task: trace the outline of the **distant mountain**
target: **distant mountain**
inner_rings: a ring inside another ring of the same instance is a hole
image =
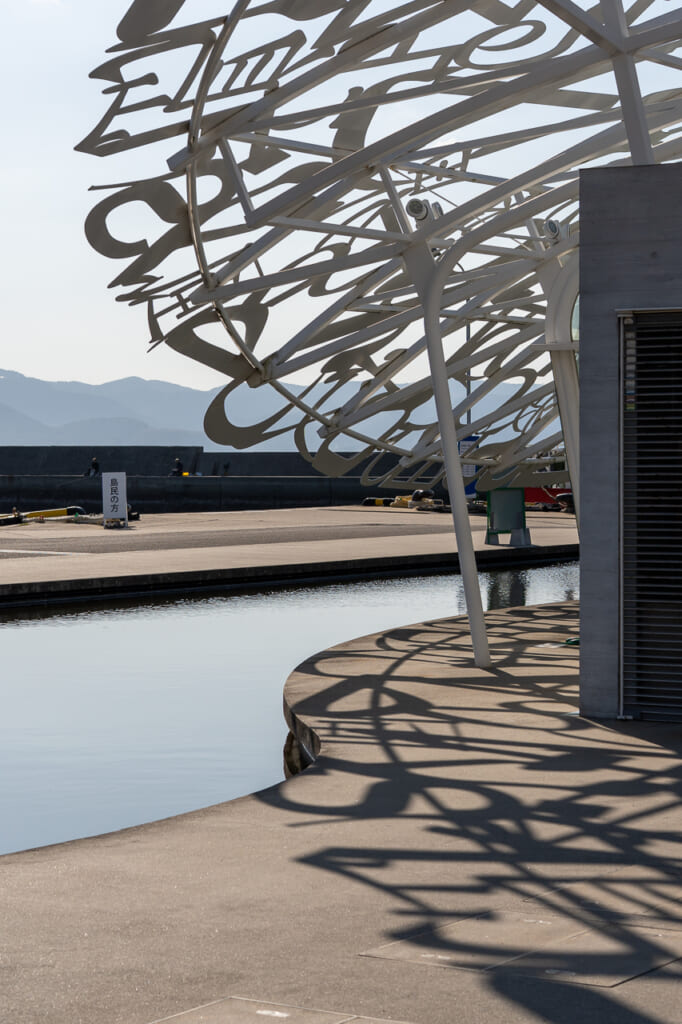
[[[0,440],[5,445],[200,445],[209,450],[234,450],[214,444],[202,429],[206,410],[221,388],[204,391],[159,381],[131,377],[98,385],[75,382],[51,382],[28,377],[14,371],[0,370]],[[236,396],[230,411],[236,422],[248,422],[265,417],[273,411],[273,396],[264,388],[261,394],[251,391],[245,396]],[[278,438],[257,448],[275,450],[295,450],[292,438]]]
[[[207,450],[235,451],[232,447],[218,445],[204,433],[203,423],[206,410],[221,388],[204,391],[160,381],[130,377],[98,385],[75,382],[50,382],[28,377],[16,372],[0,370],[0,443],[19,445],[201,445]],[[229,419],[238,427],[268,420],[282,407],[282,399],[269,386],[258,389],[241,388],[232,393],[229,402]],[[254,446],[255,451],[296,451],[292,432],[278,436]],[[387,415],[375,417],[373,425],[376,430],[391,423],[395,416]],[[356,450],[361,444],[348,440],[345,450]],[[296,416],[288,415],[281,425],[295,423]],[[347,398],[351,396],[355,386],[349,384]],[[346,397],[337,392],[336,400],[342,402]],[[293,392],[304,390],[289,384]]]
[[[0,436],[3,445],[32,445],[45,443],[46,432],[50,429],[44,423],[5,403],[0,400]],[[4,394],[0,388],[0,395]]]
[[[207,408],[221,389],[200,390],[160,381],[130,377],[98,385],[75,382],[50,382],[28,377],[16,372],[0,370],[0,443],[7,445],[156,445],[202,446],[209,451],[233,451],[232,447],[218,445],[204,433],[203,424]],[[281,407],[281,398],[269,387],[254,389],[242,387],[231,394],[229,402],[229,419],[238,426],[265,421]],[[502,384],[478,404],[479,414],[500,404],[517,389],[514,384]],[[293,433],[287,433],[254,446],[255,451],[295,451]],[[359,427],[380,434],[395,421],[395,413],[381,413]],[[334,401],[340,405],[350,399],[357,385],[354,381],[335,392]],[[362,444],[347,438],[343,450],[357,450]],[[435,413],[422,410],[421,419],[427,422]],[[295,414],[282,421],[281,425],[293,423],[298,418]],[[304,389],[289,385],[294,392]]]
[[[204,433],[199,430],[195,431],[153,427],[143,420],[126,417],[107,417],[109,418],[76,420],[59,426],[51,431],[52,444],[67,445],[79,444],[98,445],[146,445],[150,446],[165,445],[186,445],[207,447],[210,443]]]

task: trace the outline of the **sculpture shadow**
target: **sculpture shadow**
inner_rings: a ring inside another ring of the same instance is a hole
[[[626,1011],[612,989],[646,970],[665,980],[675,970],[665,937],[682,930],[682,886],[679,833],[682,737],[674,725],[640,722],[593,723],[576,715],[577,650],[564,642],[577,631],[578,605],[571,602],[487,614],[494,664],[488,671],[474,668],[469,640],[463,620],[445,620],[397,629],[318,654],[301,665],[288,682],[285,699],[292,727],[314,731],[321,750],[308,784],[265,791],[260,798],[292,812],[291,828],[305,829],[332,822],[338,827],[340,843],[312,849],[300,861],[319,871],[340,875],[375,893],[386,922],[382,945],[369,954],[424,963],[422,953],[439,965],[482,971],[491,988],[552,1024],[578,1019],[648,1024],[658,1020],[634,1008]],[[534,939],[504,935],[504,923],[531,912],[560,922],[570,932],[604,940],[584,947],[579,975],[567,985],[563,946],[534,946]],[[484,939],[471,925],[472,919],[490,923]],[[528,971],[513,969],[523,956]],[[372,843],[374,830],[383,842]]]

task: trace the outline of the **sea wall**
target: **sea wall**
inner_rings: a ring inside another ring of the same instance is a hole
[[[92,448],[59,446],[47,447],[14,446],[3,449],[0,458],[0,512],[9,512],[14,506],[22,510],[79,505],[89,512],[102,512],[100,479],[83,476],[95,455],[102,470],[127,473],[128,504],[141,513],[163,513],[193,511],[218,511],[266,508],[317,506],[359,503],[366,497],[411,491],[416,485],[411,481],[392,484],[385,490],[362,479],[363,472],[371,463],[366,459],[341,477],[332,478],[322,475],[297,452],[206,452],[200,447],[147,447],[117,446]],[[371,478],[395,467],[396,458],[386,454],[373,468]],[[169,476],[176,457],[181,459],[188,476]],[[444,497],[446,492],[440,487],[435,489],[438,496]]]
[[[362,498],[376,492],[376,488],[363,487],[358,478],[329,479],[321,477],[181,477],[127,476],[128,503],[140,513],[167,512],[209,511],[350,504],[361,502]],[[101,483],[99,479],[67,476],[38,476],[8,475],[0,477],[0,511],[9,512],[13,506],[23,511],[71,505],[81,506],[86,512],[102,512]]]

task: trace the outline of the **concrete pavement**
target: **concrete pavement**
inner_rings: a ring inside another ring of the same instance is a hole
[[[682,868],[679,729],[668,725],[587,722],[575,714],[577,651],[563,642],[577,630],[577,605],[567,604],[488,613],[494,667],[474,669],[465,623],[459,619],[405,626],[312,656],[293,673],[285,688],[285,711],[300,740],[318,750],[317,764],[284,783],[255,795],[138,828],[1,858],[0,1019],[15,1024],[144,1024],[165,1019],[184,1024],[247,1024],[269,1019],[308,1024],[393,1020],[424,1024],[537,1024],[679,1024],[682,941]]]
[[[316,764],[288,781],[252,796],[113,834],[0,857],[0,1020],[9,1024],[146,1024],[160,1020],[189,1024],[252,1024],[272,1018],[294,1024],[366,1024],[387,1020],[426,1024],[598,1024],[681,1024],[682,939],[681,742],[679,727],[631,722],[589,722],[576,715],[577,650],[564,642],[578,630],[576,603],[488,612],[493,667],[475,669],[464,619],[451,619],[400,627],[310,656],[285,683],[285,712],[300,751],[314,751]],[[328,541],[271,536],[267,545],[225,541],[223,519],[210,520],[202,542],[172,547],[184,533],[196,538],[197,522],[149,523],[147,549],[133,554],[114,548],[128,538],[100,533],[98,542],[112,548],[44,556],[18,546],[0,565],[15,582],[61,583],[75,567],[134,574],[142,555],[148,572],[163,566],[182,574],[217,560],[222,570],[279,561],[278,565],[333,564],[338,559],[443,557],[452,536],[435,523],[422,533],[421,516],[397,519],[405,533],[351,538],[342,532],[352,517],[343,510],[330,510]],[[533,539],[567,540],[568,516],[530,522]],[[49,551],[73,537],[63,525],[50,535]],[[378,521],[365,509],[355,521],[364,527]],[[266,516],[263,531],[277,526]]]
[[[144,516],[126,530],[105,530],[98,525],[50,520],[3,528],[0,534],[0,605],[47,602],[63,599],[92,599],[126,593],[195,590],[208,587],[237,587],[271,585],[310,579],[458,569],[452,518],[448,514],[422,513],[415,510],[348,506],[342,507]],[[471,515],[473,535],[480,567],[529,563],[576,556],[578,551],[574,516],[554,513],[529,513],[532,547],[515,549],[503,542],[500,546],[485,545],[486,516]]]

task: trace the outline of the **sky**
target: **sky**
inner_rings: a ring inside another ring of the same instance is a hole
[[[0,337],[0,368],[47,380],[79,380],[94,384],[129,376],[166,380],[204,390],[224,383],[223,377],[161,346],[147,353],[147,325],[143,308],[118,303],[108,284],[118,271],[116,264],[93,251],[85,239],[83,224],[95,201],[89,185],[110,183],[112,170],[105,160],[75,152],[74,147],[102,116],[108,104],[101,94],[102,83],[88,78],[89,72],[103,61],[106,48],[116,42],[115,29],[129,5],[129,0],[1,0],[0,66],[3,70],[6,118],[0,177],[5,245],[2,264],[3,294]]]
[[[6,92],[6,129],[0,173],[0,191],[5,231],[0,347],[0,368],[47,380],[79,380],[95,384],[128,376],[165,380],[205,390],[225,383],[224,377],[162,345],[148,352],[148,330],[143,306],[131,307],[116,301],[116,293],[107,287],[123,266],[93,251],[86,241],[83,225],[88,212],[106,193],[88,192],[89,187],[158,174],[162,163],[145,164],[146,154],[133,149],[131,168],[123,172],[113,161],[76,152],[74,148],[102,117],[110,102],[101,92],[103,83],[89,78],[89,73],[106,59],[105,50],[116,42],[116,28],[131,0],[0,0],[0,57]],[[177,150],[178,140],[171,140],[169,154]],[[195,0],[198,9],[210,0]]]
[[[89,73],[106,59],[105,50],[116,42],[116,28],[131,0],[0,0],[2,19],[0,53],[8,97],[11,129],[6,140],[7,155],[0,165],[0,181],[6,237],[12,241],[5,247],[0,368],[47,380],[80,380],[95,384],[131,375],[208,389],[225,383],[223,376],[162,346],[147,352],[148,331],[144,309],[116,301],[116,293],[107,287],[123,266],[90,249],[82,229],[87,215],[104,193],[88,192],[89,187],[158,174],[163,165],[159,160],[145,168],[145,151],[132,150],[130,165],[123,170],[110,158],[104,159],[75,152],[74,147],[102,117],[110,102],[101,92],[103,83],[89,78]],[[168,155],[177,149],[178,140],[171,140]]]

